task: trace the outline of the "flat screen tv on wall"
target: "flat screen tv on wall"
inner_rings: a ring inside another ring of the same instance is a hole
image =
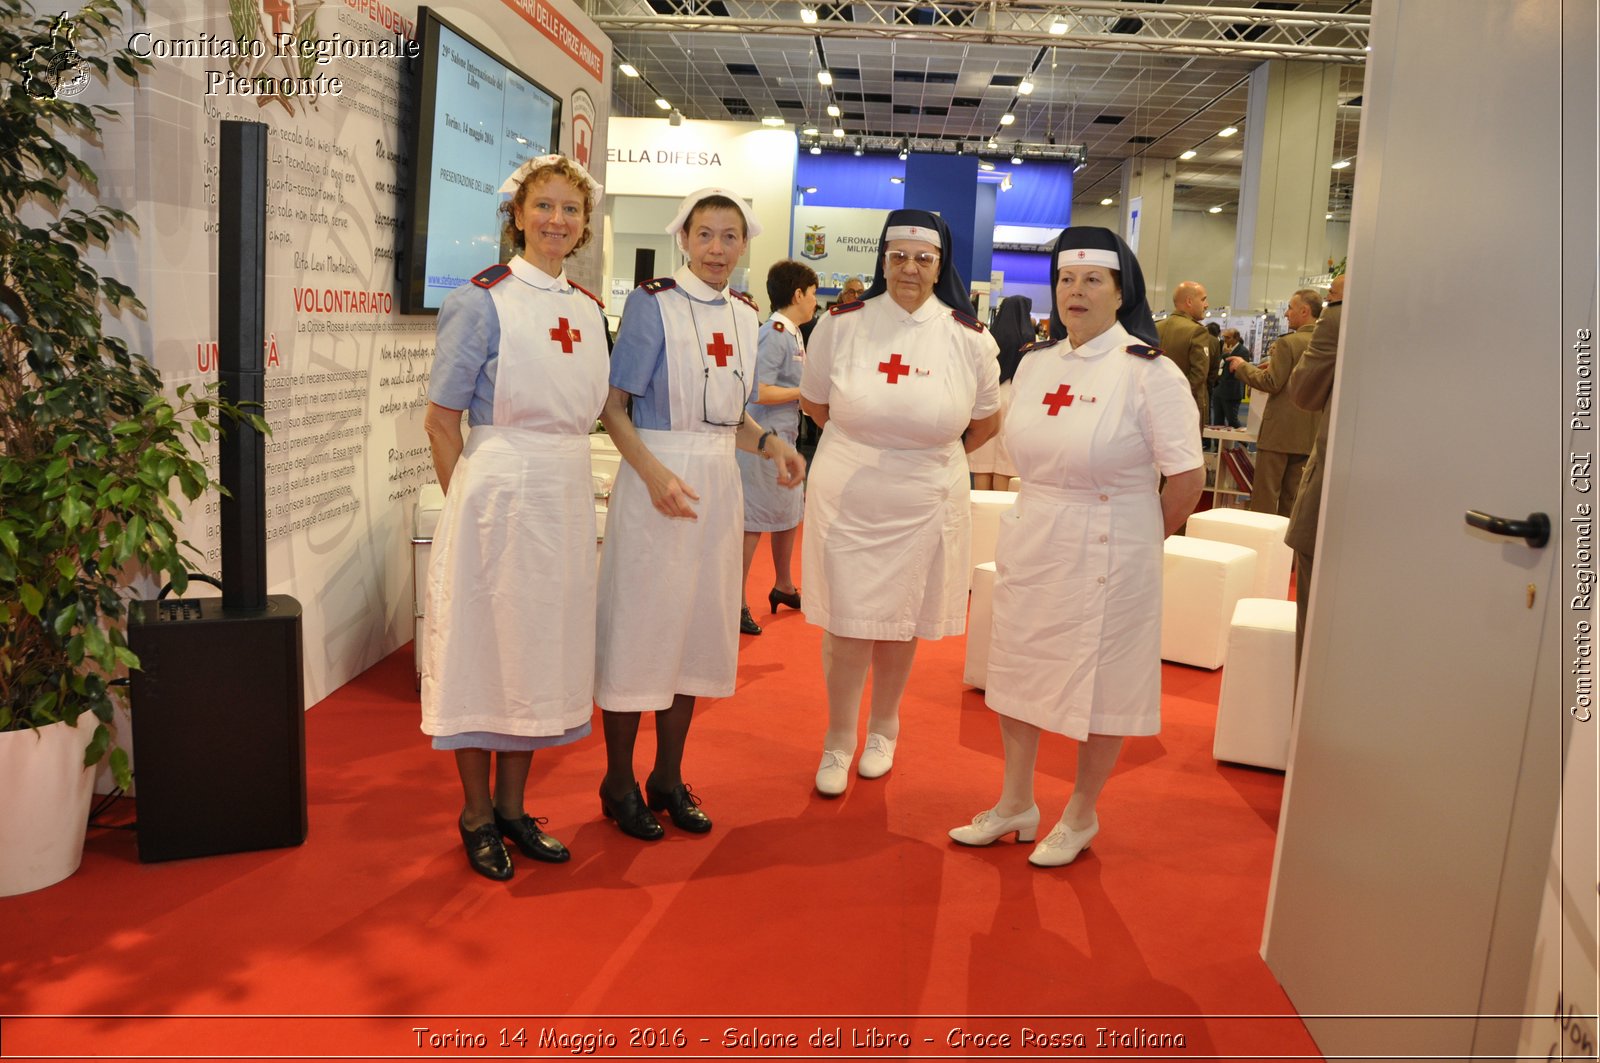
[[[556,150],[561,124],[560,98],[424,6],[417,13],[418,53],[411,76],[416,132],[406,183],[400,304],[403,313],[436,313],[447,293],[501,258],[500,185],[521,161]]]

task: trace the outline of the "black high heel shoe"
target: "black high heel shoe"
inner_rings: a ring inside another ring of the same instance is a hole
[[[660,839],[665,833],[664,828],[646,806],[636,783],[626,796],[615,801],[607,795],[602,786],[599,794],[603,816],[613,820],[624,833],[641,840],[651,841]]]
[[[647,784],[647,801],[649,809],[667,811],[673,823],[680,829],[694,833],[707,833],[713,828],[712,820],[698,807],[702,800],[691,791],[687,785],[681,783],[670,791],[659,791]]]
[[[458,818],[458,826],[469,865],[479,874],[496,881],[506,881],[512,878],[514,869],[496,824],[492,822],[470,830]]]
[[[788,606],[793,609],[798,610],[802,608],[800,592],[784,592],[774,587],[769,593],[768,597],[770,612],[775,614],[780,603]]]
[[[743,607],[740,614],[739,628],[741,633],[747,635],[758,635],[762,634],[763,629],[754,619],[748,607]]]
[[[504,817],[496,810],[494,814],[494,825],[502,836],[510,838],[525,856],[548,863],[561,863],[570,860],[570,852],[561,842],[539,828],[545,820],[524,814],[514,819]]]

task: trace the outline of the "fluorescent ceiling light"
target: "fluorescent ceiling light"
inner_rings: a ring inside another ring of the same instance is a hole
[[[1239,132],[1238,128],[1231,125],[1218,132],[1218,136],[1225,138],[1234,136]]]
[[[820,84],[824,86],[829,86],[834,82],[831,74],[828,70],[824,69],[818,71],[817,78]]]
[[[666,99],[658,97],[655,101],[656,106],[663,110],[671,110],[671,104]]]
[[[809,136],[816,136],[819,132],[818,128],[814,126],[807,126],[802,129],[802,135]]]
[[[1208,213],[1213,214],[1217,214],[1221,213],[1223,209],[1219,204],[1218,206],[1213,206],[1208,209]]]
[[[815,24],[819,18],[816,10],[809,6],[802,6],[800,10],[800,17],[802,21],[807,24]]]
[[[1008,126],[1014,123],[1015,119],[1015,114],[1008,112],[1001,116],[1000,123],[1003,126]]]
[[[1325,214],[1325,220],[1332,220],[1334,215],[1330,212]]]
[[[1053,20],[1049,28],[1049,33],[1053,35],[1064,35],[1068,29],[1066,22],[1058,18]]]
[[[1185,161],[1193,159],[1198,155],[1197,151],[1190,149],[1180,154],[1179,159]]]
[[[1105,206],[1109,206],[1113,205],[1113,199],[1109,197],[1105,197],[1100,201],[1100,205]]]
[[[635,78],[639,77],[639,72],[632,64],[624,62],[619,65],[619,71],[624,75],[631,78]]]
[[[1029,79],[1025,78],[1017,85],[1017,92],[1021,95],[1028,95],[1032,93],[1034,89],[1034,83]]]
[[[986,161],[980,161],[979,165],[979,169],[983,171],[992,171],[996,168],[994,162]]]
[[[836,138],[843,138],[845,135],[845,131],[839,127],[835,127],[832,131],[832,136]]]
[[[783,118],[770,116],[762,118],[762,124],[767,126],[776,127],[786,124]]]
[[[834,104],[829,104],[826,109],[826,113],[831,117],[836,118],[840,116],[841,112],[838,106]]]
[[[1345,159],[1334,162],[1331,168],[1337,170],[1341,170],[1350,166],[1351,164],[1350,160]]]

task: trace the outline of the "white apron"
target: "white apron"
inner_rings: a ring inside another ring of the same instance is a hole
[[[580,292],[533,288],[518,273],[491,288],[502,337],[495,383],[494,424],[473,427],[452,477],[435,536],[427,583],[422,678],[422,731],[435,736],[481,731],[523,736],[557,736],[588,721],[592,713],[595,521],[587,435],[607,390],[607,353],[603,320],[597,306]],[[562,318],[571,326],[557,339],[546,339]]]
[[[996,550],[996,580],[986,702],[997,712],[1082,741],[1089,734],[1151,735],[1159,731],[1163,524],[1158,493],[1158,463],[1174,472],[1200,464],[1198,432],[1185,379],[1167,359],[1146,360],[1123,350],[1136,341],[1118,326],[1074,353],[1063,344],[1029,353],[1015,375],[1012,407],[1003,431],[1022,478],[1018,503],[1002,516]]]
[[[706,424],[707,419],[736,423],[742,412],[754,366],[757,317],[752,309],[730,298],[723,304],[696,303],[675,289],[656,296],[665,334],[672,431],[640,429],[638,434],[651,453],[697,493],[696,520],[669,518],[657,512],[639,475],[626,462],[619,471],[608,506],[607,533],[600,566],[595,701],[608,712],[642,712],[669,709],[675,694],[723,698],[735,692],[741,590],[743,498],[732,427]],[[716,366],[703,347],[734,347],[724,366]]]

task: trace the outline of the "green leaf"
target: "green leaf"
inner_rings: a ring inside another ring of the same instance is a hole
[[[109,762],[115,783],[118,787],[126,791],[132,787],[131,767],[127,751],[120,747],[115,747],[110,752]]]
[[[39,589],[33,584],[23,584],[18,589],[19,598],[29,615],[37,617],[43,605],[43,596]]]
[[[96,726],[94,734],[84,754],[83,764],[87,767],[97,765],[105,755],[110,746],[111,735],[110,730],[103,722]]]
[[[9,554],[14,557],[18,555],[20,548],[14,525],[9,520],[0,524],[0,545],[3,545]]]
[[[65,638],[75,625],[78,617],[78,608],[77,604],[70,604],[56,615],[52,627],[58,637]]]

